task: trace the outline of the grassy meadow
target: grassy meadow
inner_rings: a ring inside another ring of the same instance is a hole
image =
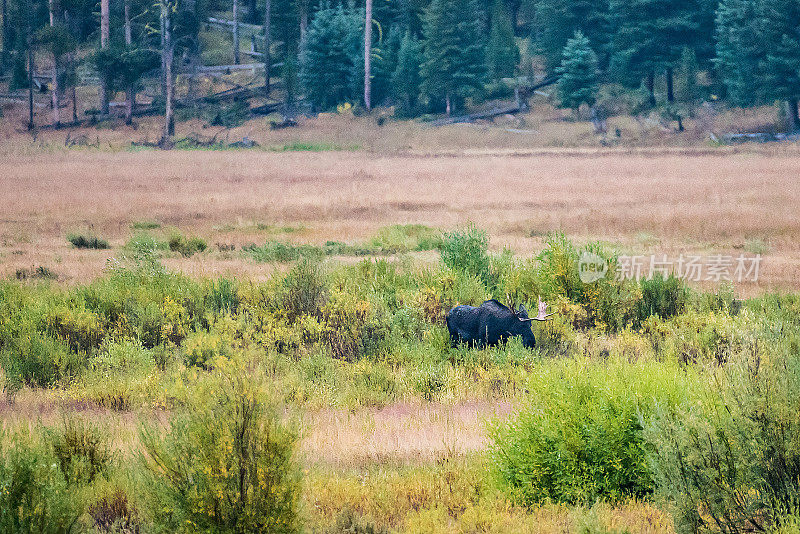
[[[394,127],[384,138],[358,118],[322,117],[292,133],[259,133],[260,149],[159,152],[125,146],[107,129],[99,147],[64,148],[62,132],[43,131],[29,144],[12,135],[2,144],[0,194],[0,532],[79,532],[550,533],[795,532],[798,528],[800,348],[800,224],[796,215],[800,162],[793,147],[610,148],[525,145],[515,133],[496,128],[476,133],[455,125],[437,137],[421,126]],[[600,255],[613,275],[624,255],[762,255],[758,281],[687,283],[676,278],[580,281],[577,261],[583,251]],[[557,315],[533,326],[537,347],[528,351],[517,338],[495,348],[451,347],[443,318],[454,304],[478,304],[489,297],[535,307],[541,297]]]

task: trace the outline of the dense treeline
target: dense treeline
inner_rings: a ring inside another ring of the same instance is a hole
[[[101,90],[97,110],[107,114],[109,93],[126,91],[129,121],[139,81],[148,74],[161,76],[166,136],[171,132],[175,76],[214,58],[227,57],[228,33],[233,35],[232,57],[239,63],[245,29],[256,51],[251,60],[266,62],[265,97],[282,100],[291,109],[300,101],[318,111],[346,103],[365,106],[394,105],[401,116],[455,111],[485,99],[504,97],[549,76],[560,76],[559,103],[565,107],[602,106],[601,87],[609,85],[634,97],[633,112],[659,108],[680,119],[704,100],[720,99],[740,107],[784,101],[791,129],[799,129],[798,104],[800,89],[800,5],[787,0],[408,0],[359,3],[304,0],[161,0],[155,4],[140,0],[2,0],[2,72],[11,77],[11,88],[29,86],[27,65],[32,61],[56,67],[52,80],[55,124],[61,121],[58,104],[79,81],[78,72],[95,71]],[[210,16],[233,21],[214,31],[208,22]],[[225,33],[226,40],[208,38],[213,31]],[[271,76],[282,80],[270,85]]]

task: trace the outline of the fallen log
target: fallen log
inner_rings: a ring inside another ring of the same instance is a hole
[[[472,122],[476,120],[487,119],[502,115],[517,113],[523,108],[518,102],[504,106],[497,106],[485,111],[477,112],[465,115],[450,117],[446,117],[429,122],[428,125],[436,127],[451,124]]]
[[[208,24],[218,26],[232,31],[234,24],[232,20],[223,19],[212,17],[208,17],[207,22]],[[263,27],[264,26],[241,22],[237,22],[240,29],[247,29],[257,33],[255,37],[263,39],[263,35],[258,34],[263,31]]]

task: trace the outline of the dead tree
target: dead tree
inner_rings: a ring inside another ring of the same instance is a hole
[[[162,42],[162,65],[164,69],[163,75],[165,86],[165,118],[162,138],[159,144],[163,147],[170,147],[172,144],[172,137],[175,131],[174,120],[174,77],[173,72],[174,50],[174,46],[172,38],[171,19],[171,6],[169,0],[161,0],[161,25],[163,29]]]

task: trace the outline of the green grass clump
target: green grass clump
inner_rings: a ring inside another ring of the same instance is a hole
[[[489,278],[489,267],[490,259],[488,253],[488,247],[489,241],[486,232],[471,224],[465,228],[443,234],[440,252],[442,262],[452,270],[461,271],[480,278],[487,282]]]
[[[131,224],[131,229],[136,230],[152,230],[161,228],[161,224],[159,222],[152,220],[144,220],[140,221],[137,221]]]
[[[309,152],[338,151],[355,151],[360,149],[361,145],[340,145],[332,143],[316,142],[318,143],[306,142],[293,142],[281,146],[273,147],[272,150],[280,152],[294,151]]]
[[[687,397],[688,375],[677,364],[651,361],[631,364],[622,359],[613,358],[605,362],[563,360],[540,366],[529,377],[529,402],[510,422],[497,422],[492,430],[491,456],[499,485],[515,502],[529,507],[548,501],[571,504],[592,503],[598,499],[618,500],[631,497],[642,498],[652,493],[655,487],[651,467],[647,460],[648,449],[642,430],[658,406],[676,406]]]
[[[396,253],[401,252],[434,250],[440,247],[442,243],[442,237],[440,232],[433,228],[419,224],[409,224],[405,225],[393,225],[380,228],[374,238],[369,242],[373,247],[387,253]]]
[[[205,240],[196,236],[188,238],[179,233],[175,233],[170,236],[168,243],[169,249],[174,252],[178,252],[185,257],[189,257],[197,253],[205,251],[207,247]]]
[[[282,241],[267,241],[264,246],[259,247],[255,246],[247,247],[243,249],[255,260],[259,262],[272,262],[285,263],[297,260],[301,258],[312,259],[320,259],[326,255],[325,250],[317,246],[306,244],[297,245]]]
[[[169,250],[169,244],[165,241],[159,239],[147,232],[137,232],[125,243],[124,248],[127,251],[133,252],[135,254],[153,254],[160,250]]]
[[[22,281],[27,280],[55,280],[59,277],[53,270],[45,266],[38,266],[34,268],[20,268],[15,271],[15,278]]]
[[[93,235],[75,234],[71,234],[67,236],[67,240],[76,248],[83,249],[97,249],[101,250],[110,248],[107,240],[99,238]]]

